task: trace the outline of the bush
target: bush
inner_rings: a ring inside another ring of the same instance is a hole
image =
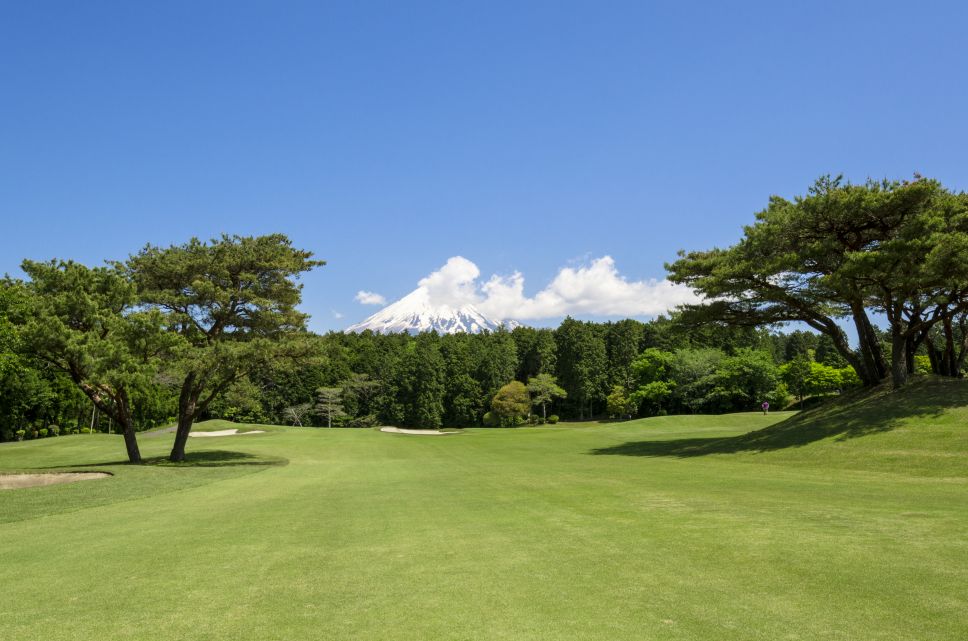
[[[86,427],[80,429],[80,433],[83,434],[89,434],[91,433],[91,429]]]
[[[48,428],[41,428],[38,432],[40,438],[43,438],[47,437],[49,431]]]
[[[559,421],[559,416],[553,414],[547,417],[547,423],[550,424],[557,424]]]
[[[14,432],[10,430],[3,430],[0,434],[3,441],[10,441],[14,440],[15,436]]]
[[[487,427],[497,427],[499,424],[499,417],[493,412],[489,412],[484,413],[483,420],[483,425]]]
[[[39,438],[39,431],[36,429],[32,429],[30,433],[30,438],[35,439]]]
[[[16,440],[20,441],[24,440],[25,434],[26,436],[26,431],[22,429],[15,432]]]
[[[379,423],[375,415],[370,414],[354,418],[346,422],[348,427],[360,427],[364,428],[377,426]]]
[[[48,428],[49,433],[51,436],[55,436],[59,435],[60,431],[60,427],[57,425],[49,425]]]
[[[80,428],[76,427],[70,429],[70,434],[74,434],[75,435],[80,433]]]

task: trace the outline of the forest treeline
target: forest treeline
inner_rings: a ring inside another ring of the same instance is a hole
[[[212,417],[287,424],[364,426],[386,423],[418,427],[508,425],[565,418],[648,416],[661,413],[753,411],[764,402],[780,408],[797,399],[890,380],[899,388],[916,372],[961,377],[968,354],[968,198],[926,178],[854,185],[825,176],[794,201],[774,197],[734,246],[681,254],[668,268],[671,279],[703,294],[703,302],[651,321],[585,322],[568,318],[555,329],[518,328],[474,335],[311,334],[299,309],[301,274],[323,264],[279,234],[256,237],[230,236],[163,247],[149,245],[127,259],[92,268],[69,260],[23,261],[26,278],[0,280],[0,439],[11,440],[93,429],[122,433],[130,461],[140,461],[136,432],[172,422],[176,427],[171,460],[183,461],[188,434],[195,420]],[[812,331],[775,332],[792,321]]]

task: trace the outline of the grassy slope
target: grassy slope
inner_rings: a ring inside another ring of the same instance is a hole
[[[401,436],[366,430],[280,429],[269,434],[192,440],[194,466],[95,466],[115,472],[114,479],[1,493],[0,638],[6,639],[489,639],[769,639],[960,639],[968,637],[968,383],[922,384],[905,393],[851,398],[804,415],[673,417],[613,424],[510,430],[469,430],[459,437]],[[117,438],[76,436],[5,446],[0,451],[0,468],[19,469],[114,461],[123,450]],[[163,454],[170,436],[142,439],[148,454]]]

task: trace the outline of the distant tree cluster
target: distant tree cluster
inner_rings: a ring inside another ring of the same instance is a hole
[[[474,335],[425,333],[418,336],[332,333],[316,337],[318,361],[286,371],[284,379],[255,373],[249,377],[263,393],[260,419],[294,425],[338,426],[401,425],[415,427],[507,426],[606,417],[623,418],[671,413],[715,413],[756,410],[764,400],[779,408],[791,399],[830,394],[859,385],[857,375],[837,357],[826,338],[804,331],[781,334],[753,328],[702,328],[682,324],[675,315],[646,322],[631,320],[602,323],[585,322],[567,318],[557,329],[518,328]]]

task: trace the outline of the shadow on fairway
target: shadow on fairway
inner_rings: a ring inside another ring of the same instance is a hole
[[[224,450],[207,450],[186,453],[186,460],[182,462],[170,462],[166,456],[146,457],[141,465],[146,466],[180,468],[203,467],[258,466],[284,466],[289,464],[288,459],[277,457],[257,456],[249,453]],[[71,467],[78,467],[131,465],[125,459],[107,462],[92,462],[75,464]]]
[[[803,412],[770,427],[733,437],[635,441],[589,451],[595,455],[654,456],[688,457],[745,452],[764,452],[805,445],[826,438],[834,437],[838,440],[846,440],[891,430],[913,419],[935,417],[952,408],[968,405],[968,387],[961,382],[930,379],[912,382],[907,388],[895,393],[887,386],[872,390],[862,390],[844,395],[829,403]]]

